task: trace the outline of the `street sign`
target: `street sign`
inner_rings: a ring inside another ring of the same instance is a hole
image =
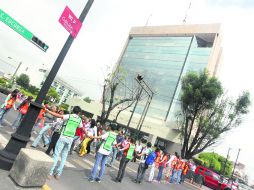
[[[48,48],[48,45],[47,45],[36,37],[28,30],[23,26],[20,24],[10,16],[2,10],[0,8],[0,20],[12,29],[18,33],[26,39],[33,43],[34,44],[38,47],[45,52]]]
[[[75,38],[77,35],[82,25],[82,24],[79,20],[69,8],[70,7],[66,6],[60,18],[59,17],[59,21],[63,26],[71,35],[71,36]]]
[[[28,40],[31,40],[33,36],[33,34],[23,26],[16,21],[6,13],[0,9],[0,20],[15,31],[21,35]]]

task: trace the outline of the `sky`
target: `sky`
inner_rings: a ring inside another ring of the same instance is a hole
[[[128,36],[131,27],[136,26],[150,26],[182,24],[184,18],[187,12],[186,24],[198,24],[221,23],[222,35],[222,45],[224,53],[222,66],[219,77],[223,85],[229,96],[236,97],[244,90],[248,90],[251,94],[251,100],[253,101],[254,90],[253,85],[254,78],[253,73],[253,66],[254,60],[253,56],[254,32],[253,22],[254,18],[254,0],[183,0],[179,1],[167,0],[95,0],[93,5],[77,37],[74,41],[58,73],[62,77],[68,81],[76,88],[80,90],[84,95],[96,100],[100,100],[102,89],[103,79],[117,61]],[[21,61],[31,67],[43,65],[50,68],[54,63],[69,34],[60,24],[58,19],[67,4],[74,14],[78,17],[87,1],[85,0],[63,0],[59,1],[55,0],[35,0],[26,0],[22,1],[16,0],[0,0],[0,8],[11,16],[47,44],[49,48],[46,53],[41,50],[23,38],[4,24],[0,22],[0,58],[11,57],[18,62]],[[230,159],[234,160],[240,147],[241,149],[239,160],[247,166],[247,172],[254,183],[254,142],[249,139],[253,138],[254,107],[252,106],[250,112],[246,117],[242,125],[223,136],[218,144],[209,150],[215,151],[225,156],[229,147],[232,149],[230,153]],[[188,10],[188,8],[191,1],[191,6]]]

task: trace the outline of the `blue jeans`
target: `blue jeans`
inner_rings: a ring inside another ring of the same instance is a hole
[[[159,171],[157,177],[157,181],[161,181],[163,171],[164,167],[165,166],[159,166]]]
[[[60,137],[57,142],[53,156],[54,163],[50,171],[50,175],[54,175],[53,174],[60,176],[62,174],[66,159],[67,159],[68,153],[71,147],[73,140],[73,139],[68,137],[60,136]],[[60,153],[61,155],[61,162],[58,168],[57,169],[56,168],[57,166],[58,160]],[[54,170],[56,169],[56,171]]]
[[[17,117],[12,125],[12,127],[17,129],[18,128],[20,124],[22,119],[23,119],[24,115],[20,113],[19,113]]]
[[[50,139],[47,135],[47,133],[46,135],[48,129],[52,127],[48,124],[45,124],[45,125],[40,131],[38,135],[32,144],[32,146],[37,147],[41,139],[42,137],[45,145],[46,145],[50,143]]]
[[[116,147],[113,147],[111,151],[111,153],[112,157],[109,165],[113,166],[112,165],[113,163],[116,158],[116,157],[118,150]]]
[[[101,166],[98,177],[96,178],[100,180],[102,177],[104,173],[105,169],[105,165],[107,161],[108,155],[104,155],[98,152],[97,151],[95,163],[91,173],[90,179],[93,179],[93,181],[96,177],[97,172],[99,164],[101,164]]]
[[[177,175],[177,170],[175,169],[173,169],[172,174],[170,179],[170,183],[174,183],[175,181],[175,179]]]
[[[1,108],[0,111],[0,125],[2,122],[3,118],[6,113],[9,113],[7,112],[11,109],[7,109]]]
[[[178,169],[177,174],[177,178],[176,183],[179,184],[181,183],[181,179],[182,169]]]

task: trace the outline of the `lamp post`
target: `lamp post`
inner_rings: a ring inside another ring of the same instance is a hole
[[[26,147],[27,143],[30,139],[31,130],[39,113],[42,108],[41,105],[54,79],[66,55],[74,40],[74,39],[70,34],[63,47],[46,79],[35,101],[36,102],[31,102],[30,106],[27,113],[23,119],[17,131],[11,135],[11,138],[8,143],[4,149],[0,151],[0,169],[10,170],[17,156],[20,151],[20,149]],[[90,9],[94,1],[95,0],[88,0],[79,18],[80,22],[82,23]]]
[[[239,156],[241,149],[239,149],[238,152],[235,163],[234,162],[234,166],[231,176],[231,190],[232,188],[233,182],[233,178],[236,165],[238,161]]]
[[[224,178],[225,175],[225,171],[227,162],[228,161],[229,155],[231,148],[229,148],[228,151],[226,159],[224,165],[222,174]]]
[[[142,76],[138,74],[136,78],[135,79],[141,87],[136,103],[132,111],[132,113],[127,125],[128,128],[134,113],[139,100],[140,100],[141,92],[142,94],[143,90],[147,93],[148,97],[148,99],[146,103],[140,118],[136,128],[136,134],[135,136],[137,140],[139,135],[144,121],[152,100],[154,93],[144,80]]]
[[[17,72],[22,64],[21,60],[19,63],[19,64],[15,70],[11,78],[11,84],[10,82],[11,86],[12,86],[14,82],[15,77],[17,73]],[[8,59],[14,59],[12,57],[8,57]]]

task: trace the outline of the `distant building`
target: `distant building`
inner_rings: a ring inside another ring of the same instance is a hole
[[[116,71],[119,67],[126,72],[125,81],[125,85],[118,89],[117,96],[125,93],[127,86],[130,90],[135,82],[134,78],[139,74],[142,75],[147,83],[155,92],[143,125],[141,131],[149,136],[149,141],[160,146],[164,146],[171,151],[180,150],[181,146],[180,134],[176,124],[176,114],[180,108],[180,104],[181,78],[189,71],[203,71],[206,67],[211,75],[216,76],[220,67],[222,53],[220,28],[220,24],[204,24],[200,25],[185,25],[163,26],[155,26],[135,27],[131,29],[125,46],[115,67]],[[147,101],[144,95],[143,100],[140,100],[135,110],[134,116],[130,124],[130,128],[136,129],[145,106],[147,105]],[[119,118],[118,122],[124,125],[128,123],[133,106],[127,111],[122,112]],[[111,119],[115,118],[115,113],[111,113]]]
[[[78,91],[73,87],[62,79],[63,78],[57,77],[56,77],[52,84],[52,87],[55,88],[56,91],[60,97],[59,104],[66,103],[67,99],[73,97],[77,97],[81,96],[81,93]]]

